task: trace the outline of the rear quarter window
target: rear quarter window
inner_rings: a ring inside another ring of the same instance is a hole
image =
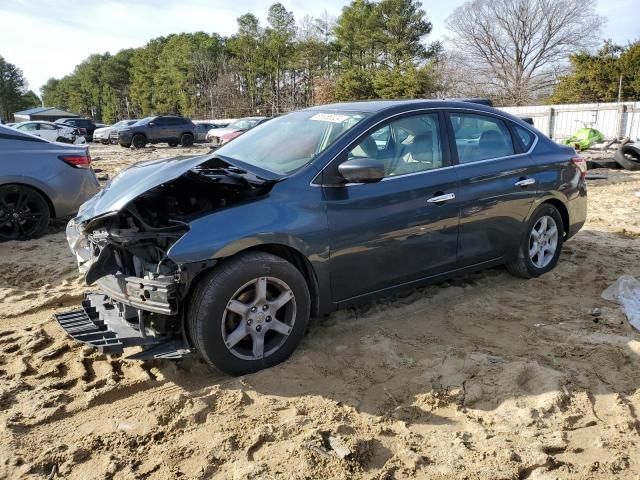
[[[514,124],[514,128],[518,137],[522,143],[524,147],[525,151],[528,151],[534,143],[535,137],[533,133],[526,129],[518,125]]]

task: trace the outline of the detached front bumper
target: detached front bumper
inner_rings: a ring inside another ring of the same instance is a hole
[[[79,309],[54,315],[61,327],[74,339],[96,348],[104,353],[113,354],[122,353],[125,347],[144,346],[144,350],[128,357],[132,359],[140,360],[157,358],[172,359],[183,358],[191,353],[189,348],[185,341],[174,336],[157,336],[147,334],[141,312],[113,300],[108,296],[101,293],[87,293]]]

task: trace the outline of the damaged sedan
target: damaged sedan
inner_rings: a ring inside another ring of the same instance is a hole
[[[363,102],[316,107],[284,115],[256,128],[209,155],[137,163],[113,179],[99,194],[84,204],[67,226],[67,238],[87,283],[96,286],[77,310],[55,315],[59,323],[73,337],[109,353],[121,353],[126,347],[141,346],[129,359],[179,358],[196,353],[210,365],[234,375],[257,371],[285,360],[302,340],[310,317],[454,275],[502,264],[519,277],[532,278],[551,270],[557,263],[563,243],[580,229],[586,218],[585,162],[571,148],[555,144],[524,121],[486,106],[468,102],[423,100]]]

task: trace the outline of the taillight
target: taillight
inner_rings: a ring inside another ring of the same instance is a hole
[[[90,168],[91,159],[89,154],[85,155],[75,155],[59,156],[60,159],[71,166],[77,168]]]
[[[572,158],[570,162],[574,165],[580,170],[581,176],[583,178],[586,176],[587,172],[587,164],[586,159],[580,156],[577,155]]]

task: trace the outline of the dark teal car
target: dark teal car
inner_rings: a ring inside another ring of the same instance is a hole
[[[294,112],[266,122],[213,153],[198,157],[171,159],[138,163],[114,178],[107,187],[83,206],[67,228],[69,242],[88,284],[97,284],[97,291],[86,296],[81,309],[56,316],[59,322],[73,337],[109,352],[121,352],[126,346],[144,345],[132,358],[180,358],[192,352],[229,374],[244,374],[285,361],[303,337],[310,317],[461,273],[503,264],[514,274],[526,278],[539,276],[555,267],[564,242],[581,229],[586,217],[585,161],[569,147],[557,145],[524,121],[487,106],[467,102],[414,100],[333,104]]]

